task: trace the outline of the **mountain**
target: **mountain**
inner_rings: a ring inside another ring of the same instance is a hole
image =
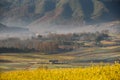
[[[7,26],[3,24],[0,23],[0,32],[4,33],[7,32],[22,32],[20,31],[24,32],[27,31],[25,32],[29,31],[29,30],[25,28],[15,27]]]
[[[6,28],[6,26],[0,23],[0,30]]]
[[[0,23],[0,41],[1,39],[12,38],[17,38],[24,39],[28,39],[34,36],[35,34],[29,31],[29,29],[25,28],[17,27],[5,25]]]
[[[29,24],[32,25],[43,23],[58,24],[73,24],[77,25],[86,23],[90,23],[101,22],[115,20],[120,20],[120,1],[118,0],[1,0],[0,3],[0,21],[6,24],[13,25],[17,25],[24,26]]]

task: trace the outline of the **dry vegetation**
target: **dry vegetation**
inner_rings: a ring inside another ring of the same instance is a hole
[[[75,51],[63,53],[53,54],[49,54],[45,55],[44,53],[16,53],[18,54],[14,53],[1,53],[0,56],[0,71],[8,71],[15,70],[26,69],[26,68],[30,69],[34,69],[41,66],[47,66],[49,68],[66,68],[75,67],[84,66],[88,66],[92,63],[91,62],[95,64],[99,64],[100,62],[104,62],[105,64],[108,63],[114,63],[114,61],[119,60],[120,60],[120,46],[112,46],[108,47],[104,47],[96,48],[98,47],[86,48],[81,48]],[[53,64],[49,63],[49,60],[58,60],[58,64]]]

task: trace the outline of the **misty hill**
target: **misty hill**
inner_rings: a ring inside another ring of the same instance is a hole
[[[30,32],[28,28],[15,27],[13,26],[4,25],[0,23],[0,41],[1,39],[14,38],[27,39],[32,37],[33,35],[34,37],[34,33]]]
[[[30,31],[28,29],[24,28],[16,27],[12,27],[4,25],[0,23],[0,32],[18,32],[23,31],[21,32],[26,31]]]
[[[118,0],[1,0],[0,3],[0,13],[1,11],[0,17],[0,21],[4,22],[11,25],[16,24],[23,25],[27,25],[31,23],[33,24],[37,24],[41,22],[57,24],[80,24],[92,22],[98,22],[114,20],[119,20],[120,18],[120,4],[119,6],[120,1]]]
[[[0,30],[4,28],[8,28],[6,26],[0,23]]]

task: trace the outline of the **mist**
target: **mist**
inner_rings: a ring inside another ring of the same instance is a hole
[[[0,33],[0,39],[15,38],[18,38],[23,40],[24,39],[30,39],[33,35],[34,37],[34,34],[30,32],[22,32],[22,31],[18,33],[16,32],[11,32],[7,33],[9,32],[4,33]]]
[[[46,24],[42,24],[36,25],[36,24],[33,26],[29,25],[31,26],[26,26],[29,28],[30,32],[42,34],[45,35],[43,34],[54,33],[62,34],[71,33],[78,33],[89,32],[93,32],[93,33],[97,31],[99,31],[99,32],[103,30],[108,30],[112,33],[115,33],[119,31],[120,27],[120,22],[118,21],[113,22],[109,23],[110,22],[106,23],[98,23],[90,25],[78,25],[80,26],[76,25],[78,26],[72,25],[60,25]]]
[[[33,37],[36,37],[36,34],[45,35],[49,34],[50,33],[64,34],[71,33],[78,33],[89,32],[93,33],[97,31],[101,32],[103,30],[109,30],[109,32],[114,33],[119,32],[120,30],[120,21],[113,21],[115,22],[101,23],[92,24],[78,25],[64,25],[48,24],[44,24],[38,23],[40,24],[34,24],[26,26],[25,25],[23,29],[23,26],[18,25],[14,27],[10,27],[12,26],[10,25],[11,26],[7,25],[7,28],[3,29],[0,30],[0,39],[12,38],[14,37],[22,39],[29,39]]]
[[[30,37],[34,36],[34,33],[30,32],[28,28],[16,27],[18,26],[14,27],[10,26],[6,25],[8,26],[4,25],[2,26],[4,27],[0,28],[0,40],[3,39],[10,38],[14,38],[27,39],[32,38]],[[1,26],[0,25],[0,27],[1,27]]]

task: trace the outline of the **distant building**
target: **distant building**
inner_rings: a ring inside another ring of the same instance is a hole
[[[53,64],[57,64],[58,62],[58,60],[49,60],[49,63]]]

